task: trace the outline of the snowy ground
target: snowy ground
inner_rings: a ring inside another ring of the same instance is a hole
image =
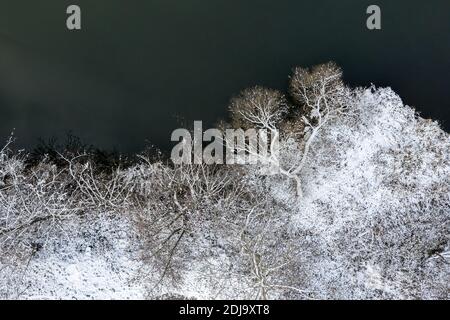
[[[144,299],[144,288],[134,279],[141,265],[139,261],[139,252],[127,230],[132,230],[128,222],[123,219],[107,217],[98,217],[94,218],[81,218],[77,221],[73,221],[62,231],[58,243],[48,243],[35,254],[21,271],[13,273],[16,277],[10,282],[15,284],[9,289],[12,298],[27,299]]]

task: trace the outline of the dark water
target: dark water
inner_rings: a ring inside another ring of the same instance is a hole
[[[208,126],[226,115],[226,106],[231,96],[246,87],[257,84],[284,89],[291,67],[298,65],[310,65],[334,59],[343,67],[346,81],[353,85],[376,85],[393,87],[408,104],[416,106],[425,116],[440,120],[448,132],[450,128],[450,1],[375,1],[382,8],[382,31],[370,31],[365,28],[366,8],[373,1],[357,0],[353,1],[217,0],[71,0],[46,0],[40,1],[18,0],[0,0],[0,138],[5,137],[14,128],[20,146],[32,147],[39,138],[61,137],[69,130],[91,143],[108,148],[115,147],[123,151],[139,151],[148,141],[163,148],[169,145],[170,131],[195,119],[204,120]],[[65,28],[66,8],[70,4],[81,5],[83,30],[71,33]]]

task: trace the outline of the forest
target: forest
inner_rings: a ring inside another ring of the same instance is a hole
[[[244,153],[257,157],[258,161],[244,164],[173,163],[169,158],[155,151],[126,156],[98,150],[70,137],[64,146],[46,142],[32,151],[14,149],[13,134],[0,149],[0,298],[9,299],[101,298],[146,299],[449,299],[450,137],[436,121],[422,118],[413,107],[407,106],[391,88],[365,87],[352,88],[344,83],[342,70],[333,61],[309,68],[301,67],[293,69],[285,92],[259,86],[245,89],[229,102],[229,119],[217,124],[220,129],[258,129],[277,139],[277,152],[258,154],[247,148]]]

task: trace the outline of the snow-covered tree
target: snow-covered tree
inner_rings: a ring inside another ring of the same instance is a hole
[[[100,163],[90,150],[77,148],[65,152],[48,149],[37,159],[22,151],[13,151],[13,138],[0,151],[0,298],[63,297],[107,297],[269,299],[448,299],[450,212],[450,137],[436,122],[422,118],[390,88],[350,88],[343,83],[341,70],[332,62],[308,69],[296,68],[291,76],[288,94],[260,87],[245,90],[230,102],[232,128],[265,130],[269,136],[268,153],[259,153],[249,147],[243,150],[260,161],[241,165],[174,164],[164,160],[141,156],[131,164],[118,159],[115,165]]]

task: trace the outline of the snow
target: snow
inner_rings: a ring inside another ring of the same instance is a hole
[[[9,237],[0,237],[1,242],[16,248],[39,248],[30,255],[16,256],[7,250],[0,261],[0,297],[10,299],[138,299],[179,297],[197,299],[253,298],[256,281],[245,251],[235,245],[248,239],[247,245],[254,249],[253,263],[257,257],[277,272],[266,279],[280,286],[287,281],[307,292],[307,297],[333,299],[425,299],[448,298],[449,260],[450,176],[450,136],[434,122],[420,118],[389,88],[355,89],[354,115],[338,119],[325,125],[313,142],[304,169],[300,172],[303,194],[300,199],[295,195],[291,181],[280,175],[261,175],[259,168],[245,167],[244,181],[258,198],[257,203],[247,203],[240,199],[227,205],[228,198],[219,195],[217,201],[210,195],[190,212],[186,235],[177,251],[176,264],[178,269],[173,281],[165,281],[160,284],[155,260],[143,258],[149,250],[145,229],[154,227],[154,217],[173,217],[177,206],[184,210],[182,204],[164,201],[172,199],[173,191],[169,187],[176,179],[165,181],[171,170],[158,165],[142,164],[119,174],[143,199],[140,225],[130,211],[86,212],[74,215],[69,209],[52,228],[25,229],[14,243]],[[0,188],[11,173],[22,172],[23,164],[15,158],[9,160],[0,151]],[[15,212],[11,206],[20,204],[15,197],[5,195],[1,213],[0,227],[7,229]],[[282,142],[281,163],[292,163],[300,159],[296,143],[290,140]],[[249,212],[241,209],[247,205],[260,211],[258,218],[268,216],[272,224],[268,226],[258,219],[243,232],[242,222]],[[296,295],[276,290],[270,298],[304,298],[306,294]],[[295,256],[294,263],[283,261],[287,251],[289,260]],[[190,183],[191,171],[183,178]],[[151,179],[162,171],[160,180]],[[49,177],[40,180],[43,187]],[[25,218],[19,213],[19,223]],[[18,173],[17,182],[24,178]],[[277,263],[287,267],[278,269]],[[261,205],[269,202],[269,208]],[[195,183],[203,178],[199,175]]]
[[[139,258],[139,252],[131,242],[131,238],[126,234],[126,230],[132,229],[128,222],[123,219],[112,219],[103,217],[99,219],[88,218],[86,222],[82,219],[76,222],[72,221],[70,227],[64,231],[65,235],[59,242],[49,243],[29,261],[28,265],[20,272],[20,278],[13,279],[16,287],[9,298],[18,299],[145,299],[145,288],[134,280],[141,265]]]

